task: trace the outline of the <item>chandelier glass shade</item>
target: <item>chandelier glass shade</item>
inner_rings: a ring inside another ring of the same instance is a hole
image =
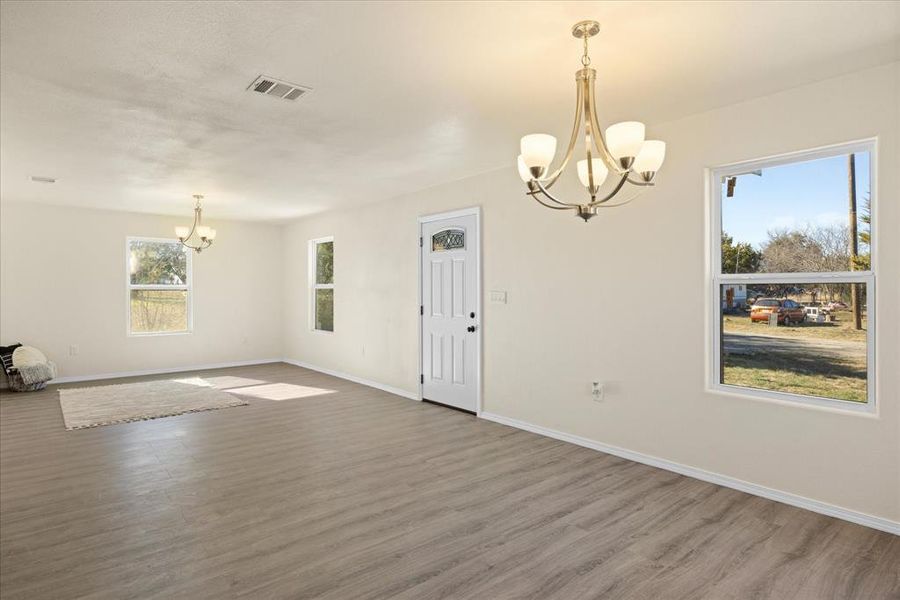
[[[199,253],[203,250],[211,246],[216,236],[216,230],[202,224],[202,209],[201,202],[204,196],[200,195],[192,195],[195,200],[194,215],[194,220],[192,226],[188,227],[184,226],[176,226],[175,231],[177,238],[182,245]]]
[[[597,21],[581,21],[572,28],[572,35],[583,40],[584,52],[581,60],[583,68],[576,71],[576,110],[571,136],[561,163],[554,170],[550,168],[557,150],[557,141],[554,136],[542,133],[530,134],[521,138],[519,155],[517,160],[519,175],[528,188],[527,194],[545,207],[557,210],[572,210],[585,221],[595,216],[600,208],[622,206],[635,198],[637,194],[623,201],[608,203],[628,186],[642,188],[654,185],[653,179],[665,159],[665,143],[658,140],[645,140],[645,124],[635,121],[620,122],[607,127],[604,134],[600,127],[596,109],[594,86],[597,71],[589,66],[591,62],[588,54],[588,39],[600,31]],[[575,154],[576,150],[584,152],[584,159],[575,161],[578,180],[586,189],[589,199],[578,203],[565,202],[553,196],[549,190],[556,182]],[[610,177],[614,184],[608,192],[600,194],[601,187]]]

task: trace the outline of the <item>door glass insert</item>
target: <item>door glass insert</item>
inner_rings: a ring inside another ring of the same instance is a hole
[[[465,231],[461,229],[446,229],[437,232],[432,235],[432,251],[445,251],[465,248]]]

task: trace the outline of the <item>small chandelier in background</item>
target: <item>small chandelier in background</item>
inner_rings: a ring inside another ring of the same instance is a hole
[[[175,232],[181,244],[199,253],[203,250],[211,246],[216,236],[216,230],[202,224],[202,209],[201,205],[202,195],[195,194],[193,197],[196,202],[194,210],[194,220],[191,227],[179,226],[175,227]],[[195,234],[198,239],[195,243],[191,243],[191,239]]]
[[[574,210],[578,216],[586,221],[596,215],[599,208],[621,206],[633,200],[637,195],[618,203],[606,204],[628,184],[636,186],[653,186],[652,179],[661,166],[665,156],[665,143],[657,140],[645,140],[645,127],[643,123],[632,121],[617,123],[607,128],[604,136],[601,131],[595,105],[594,86],[596,70],[591,68],[588,53],[588,39],[599,32],[599,22],[587,20],[573,25],[572,34],[584,41],[584,52],[581,60],[583,68],[576,72],[577,95],[575,120],[565,156],[557,169],[548,172],[556,151],[557,139],[549,134],[532,134],[521,137],[521,153],[517,158],[519,174],[528,187],[528,194],[545,207],[560,210]],[[583,203],[568,203],[555,198],[548,190],[558,179],[572,157],[580,135],[582,122],[585,159],[576,163],[578,178],[589,194],[590,200]],[[611,171],[618,180],[611,191],[598,199],[600,188]]]

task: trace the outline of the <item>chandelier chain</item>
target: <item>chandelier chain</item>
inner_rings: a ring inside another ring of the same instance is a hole
[[[581,62],[584,67],[587,67],[592,63],[588,53],[588,38],[587,34],[583,38],[583,55],[581,59]]]

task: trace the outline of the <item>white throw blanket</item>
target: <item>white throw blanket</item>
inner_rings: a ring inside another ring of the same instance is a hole
[[[46,382],[56,377],[57,372],[55,363],[48,361],[44,363],[33,364],[21,367],[16,367],[23,383],[27,385]]]

